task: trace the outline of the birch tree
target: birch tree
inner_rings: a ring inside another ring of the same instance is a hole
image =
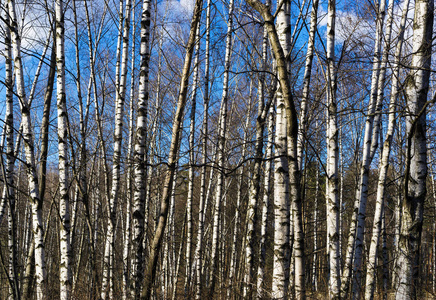
[[[142,4],[141,29],[141,39],[140,54],[141,58],[139,78],[138,104],[137,121],[135,150],[134,151],[134,176],[135,180],[134,187],[133,223],[133,234],[132,238],[133,246],[133,251],[135,258],[132,265],[133,273],[133,297],[138,299],[141,288],[143,277],[143,248],[145,209],[145,183],[147,182],[145,176],[146,172],[144,159],[147,134],[148,99],[149,93],[148,88],[149,62],[150,9],[150,1],[144,0]]]
[[[72,252],[70,241],[70,224],[69,201],[68,160],[67,140],[68,136],[67,111],[66,104],[65,77],[65,60],[64,37],[64,13],[62,0],[57,0],[55,9],[56,13],[56,41],[57,83],[56,87],[57,93],[58,127],[59,169],[59,187],[61,199],[60,204],[61,231],[60,234],[60,252],[61,256],[60,267],[60,280],[61,284],[60,295],[61,299],[70,299],[72,280],[71,266]]]
[[[327,230],[328,262],[329,260],[329,297],[332,299],[340,299],[340,287],[341,283],[340,274],[340,259],[339,236],[339,212],[340,214],[338,187],[338,141],[337,106],[336,92],[337,86],[336,79],[335,56],[335,33],[336,11],[336,4],[335,0],[330,0],[328,4],[327,37],[327,94],[327,165],[326,169],[327,181],[326,186]]]
[[[117,211],[120,183],[121,155],[121,148],[123,137],[123,116],[126,90],[129,41],[131,6],[131,0],[126,0],[125,17],[120,16],[120,21],[124,20],[122,39],[122,51],[118,43],[117,54],[121,56],[121,63],[120,78],[116,73],[115,123],[113,159],[112,174],[112,187],[109,200],[108,213],[109,218],[106,241],[105,252],[105,271],[102,292],[102,298],[105,299],[108,291],[109,297],[113,299],[113,268],[115,240],[115,231],[117,219]],[[109,285],[109,291],[106,290],[106,285]],[[123,0],[120,5],[122,7]]]
[[[388,49],[390,45],[390,31],[391,25],[388,23],[386,27],[385,46],[383,51],[384,55],[381,58],[381,48],[383,40],[383,34],[384,20],[386,13],[386,0],[381,0],[378,8],[377,23],[378,27],[377,32],[377,41],[375,46],[374,59],[374,67],[378,68],[372,78],[371,97],[370,109],[374,112],[379,112],[379,114],[372,116],[366,122],[365,133],[364,148],[361,170],[361,182],[357,192],[360,193],[356,238],[354,266],[353,298],[357,300],[360,296],[361,286],[361,280],[364,240],[364,233],[366,213],[366,205],[368,194],[368,189],[369,167],[374,157],[375,151],[378,145],[381,115],[380,114],[383,101],[383,92],[385,80],[387,60],[389,54]],[[367,133],[366,129],[370,129]]]
[[[354,271],[360,268],[362,256],[363,246],[364,223],[366,215],[366,205],[368,190],[368,185],[369,167],[372,160],[371,153],[371,148],[374,119],[374,115],[377,104],[378,87],[381,61],[382,32],[383,28],[385,11],[385,0],[381,0],[376,7],[377,18],[376,21],[376,38],[374,47],[373,64],[373,70],[371,80],[371,88],[370,101],[368,107],[368,114],[366,118],[363,145],[362,159],[359,172],[359,184],[357,188],[349,234],[344,268],[342,276],[341,295],[342,298],[347,297],[352,275],[351,269],[353,265],[353,260],[356,259]],[[357,278],[355,284],[357,286]]]
[[[206,30],[205,53],[204,87],[203,106],[202,142],[202,165],[200,179],[200,191],[199,214],[198,220],[197,241],[195,252],[196,284],[195,300],[200,300],[202,296],[202,284],[203,280],[202,275],[202,255],[205,251],[202,251],[203,245],[204,225],[206,209],[205,210],[207,200],[206,195],[206,171],[207,155],[208,133],[209,94],[210,47],[210,35],[211,27],[210,29],[211,13],[211,1],[207,0],[206,19]]]
[[[197,99],[197,91],[199,83],[199,73],[200,39],[200,26],[197,26],[195,52],[194,66],[193,83],[193,91],[191,101],[190,123],[189,146],[189,159],[188,190],[187,201],[186,205],[187,225],[186,254],[186,270],[184,291],[185,297],[189,297],[191,280],[191,266],[192,268],[191,259],[192,237],[193,233],[192,206],[194,190],[194,181],[195,177],[194,170],[195,158],[194,154],[195,130],[196,103]]]
[[[366,278],[366,282],[365,299],[373,299],[375,286],[375,276],[377,261],[377,248],[379,244],[382,220],[382,213],[384,204],[385,190],[386,183],[392,144],[392,141],[395,128],[396,111],[397,107],[396,106],[400,88],[399,83],[400,60],[404,37],[404,31],[409,2],[410,1],[405,1],[400,26],[400,28],[395,55],[395,61],[393,66],[392,85],[389,108],[389,112],[388,129],[384,141],[379,170],[380,170],[377,189],[376,207],[374,215],[374,222],[368,261],[368,266]],[[388,7],[389,16],[388,24],[391,24],[393,16],[394,4],[391,0]],[[389,44],[391,32],[387,32],[386,45],[387,47]]]
[[[8,237],[9,259],[9,279],[10,291],[14,299],[20,299],[20,294],[17,267],[17,252],[16,219],[15,198],[14,171],[15,167],[14,150],[14,121],[13,98],[13,73],[12,52],[11,35],[9,27],[10,23],[9,13],[5,13],[5,20],[6,25],[5,32],[5,69],[6,105],[5,120],[3,138],[1,142],[3,151],[6,139],[6,161],[4,163],[3,154],[0,154],[2,175],[5,180],[2,196],[2,202],[7,203],[9,207],[8,220]]]
[[[42,217],[42,201],[40,197],[38,185],[38,179],[36,170],[34,146],[33,142],[34,138],[31,122],[30,107],[25,91],[24,80],[24,73],[21,54],[21,39],[19,35],[19,31],[14,0],[7,1],[10,19],[10,25],[14,63],[15,82],[17,93],[17,97],[20,105],[22,118],[23,130],[23,137],[27,168],[28,183],[32,208],[33,234],[35,246],[35,271],[37,294],[37,300],[46,298],[46,276],[45,257],[44,240],[43,242],[44,231]]]
[[[427,99],[429,87],[434,13],[434,0],[416,0],[415,7],[412,58],[412,67],[406,81],[406,94],[408,114],[406,118],[407,139],[405,181],[401,220],[401,231],[398,245],[401,250],[397,259],[398,284],[396,290],[396,299],[416,299],[417,294],[420,248],[422,230],[424,202],[426,195],[427,161],[426,136],[426,107],[429,103]]]
[[[191,63],[195,42],[196,31],[200,21],[202,6],[202,0],[197,0],[194,9],[189,37],[186,49],[186,54],[183,67],[176,113],[174,118],[168,162],[168,169],[165,176],[164,187],[160,205],[160,211],[154,236],[151,242],[149,260],[147,264],[147,268],[144,275],[144,287],[141,295],[141,299],[150,299],[152,290],[152,285],[155,278],[158,257],[162,244],[162,239],[167,220],[169,199],[171,196],[173,180],[177,162],[177,158],[180,145],[180,137],[183,114],[186,103],[189,77]]]
[[[218,179],[216,189],[215,201],[213,219],[212,246],[211,255],[210,283],[209,292],[209,297],[212,297],[214,292],[217,279],[218,251],[219,243],[219,228],[221,209],[221,204],[224,193],[224,178],[225,156],[225,147],[227,131],[226,129],[227,125],[227,116],[228,104],[230,60],[231,57],[232,45],[233,17],[234,1],[230,0],[229,7],[229,12],[227,24],[226,46],[224,67],[223,88],[221,100],[221,105],[219,115],[219,127],[217,149],[217,164],[220,169],[218,173]]]
[[[260,13],[265,22],[272,50],[275,56],[276,62],[276,67],[280,85],[281,95],[284,103],[283,107],[286,114],[286,118],[280,122],[286,122],[283,126],[277,120],[277,134],[280,137],[280,125],[286,128],[286,134],[287,144],[286,157],[290,168],[289,173],[290,198],[294,217],[295,243],[294,241],[295,261],[295,291],[297,299],[305,299],[304,270],[304,234],[302,230],[301,200],[300,187],[300,180],[297,155],[297,147],[298,127],[297,114],[288,76],[288,68],[283,47],[279,38],[280,36],[279,24],[275,27],[273,14],[272,16],[270,12],[269,7],[256,0],[247,0],[247,3]],[[287,286],[283,267],[287,263],[284,254],[281,259],[277,259],[277,267],[283,270],[282,275],[280,275],[280,287],[277,288],[276,279],[273,279],[273,292],[278,292],[279,295],[272,295],[275,297],[282,297],[280,295]],[[279,207],[284,213],[289,215],[289,206],[280,205]],[[287,239],[285,231],[281,237]],[[280,105],[279,99],[277,100],[278,110]],[[281,118],[278,111],[277,119]],[[279,229],[276,226],[276,233]],[[277,180],[275,186],[277,189]],[[275,244],[277,240],[275,236]]]

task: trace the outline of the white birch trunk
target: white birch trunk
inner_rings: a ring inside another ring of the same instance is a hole
[[[317,267],[318,257],[318,226],[317,228],[318,222],[318,211],[319,189],[319,182],[320,178],[319,165],[319,161],[317,161],[316,168],[316,177],[315,190],[314,217],[313,215],[314,228],[313,249],[314,253],[312,271],[312,277],[313,291],[316,292],[318,291],[318,271]],[[318,119],[316,122],[316,129],[318,129]]]
[[[2,154],[0,154],[2,172],[1,174],[5,181],[2,197],[2,203],[9,204],[8,223],[8,237],[9,259],[9,275],[10,293],[14,299],[20,299],[19,285],[17,269],[17,247],[16,234],[17,230],[16,223],[15,195],[14,178],[14,165],[15,161],[14,156],[14,123],[13,100],[13,77],[12,50],[10,29],[6,25],[5,30],[5,69],[6,103],[5,124],[3,134],[4,135],[1,141],[3,151],[4,147],[4,142],[6,139],[6,164],[4,161]],[[5,22],[10,25],[10,19],[6,7]]]
[[[174,178],[174,174],[176,170],[177,159],[180,146],[181,129],[184,109],[186,104],[190,67],[193,54],[193,48],[195,43],[196,29],[200,22],[201,14],[202,0],[197,0],[195,4],[193,15],[191,23],[191,28],[188,41],[186,48],[186,53],[182,73],[177,106],[173,126],[168,162],[168,169],[165,176],[163,193],[160,205],[160,211],[154,237],[151,242],[149,259],[145,273],[144,288],[141,294],[141,299],[150,299],[152,291],[152,286],[155,279],[159,254],[162,244],[162,240],[167,221],[168,209],[169,200],[172,192],[172,183]]]
[[[404,196],[402,208],[401,229],[399,243],[400,253],[397,261],[398,271],[398,284],[396,288],[396,299],[416,299],[418,285],[420,245],[423,221],[423,212],[426,193],[427,165],[426,132],[426,109],[429,86],[431,59],[433,22],[434,16],[434,0],[416,0],[415,5],[412,66],[412,70],[405,82],[409,116],[406,119],[407,145]]]
[[[209,78],[210,56],[210,26],[211,0],[207,0],[206,23],[206,34],[205,57],[204,85],[203,120],[202,129],[203,133],[202,142],[202,167],[201,172],[199,214],[197,238],[197,243],[195,251],[196,281],[196,290],[195,299],[200,300],[202,296],[203,279],[202,276],[202,256],[203,252],[202,249],[204,230],[205,210],[207,198],[206,197],[206,174],[207,152],[208,130],[209,93]]]
[[[329,270],[329,295],[330,299],[340,299],[340,287],[341,283],[340,272],[339,224],[339,217],[340,209],[339,204],[338,181],[338,136],[336,86],[335,53],[335,33],[336,11],[336,4],[335,0],[330,0],[328,4],[327,35],[327,116],[327,161],[326,165],[327,179],[326,187],[327,213],[327,239]]]
[[[386,206],[383,207],[382,218],[382,252],[383,264],[382,291],[383,295],[383,300],[387,300],[388,298],[388,294],[389,272],[389,261],[388,250],[387,241],[386,220]]]
[[[230,61],[232,49],[233,14],[234,5],[234,1],[230,0],[229,7],[228,26],[227,30],[225,60],[224,67],[223,88],[220,113],[218,141],[217,153],[218,157],[218,167],[220,168],[218,176],[218,180],[216,189],[215,204],[213,219],[212,248],[211,257],[210,284],[209,297],[213,297],[217,278],[217,274],[216,274],[218,262],[219,232],[219,228],[221,209],[221,203],[224,193],[224,172],[223,168],[225,167],[225,144],[227,132],[226,128],[227,122],[227,113],[228,99],[229,81]]]
[[[11,24],[11,34],[13,50],[15,77],[15,82],[22,115],[23,133],[28,179],[28,184],[32,206],[33,232],[35,247],[35,261],[36,293],[38,300],[46,298],[46,268],[45,264],[44,233],[42,217],[42,202],[40,198],[36,169],[32,129],[29,102],[25,95],[24,76],[21,54],[21,39],[20,39],[15,7],[15,0],[7,0]]]
[[[133,184],[134,174],[133,164],[128,166],[127,181],[127,193],[128,195],[126,207],[126,223],[124,235],[123,262],[123,299],[125,300],[129,299],[130,289],[130,282],[131,263],[129,259],[131,253],[132,235],[132,212],[134,188]],[[128,150],[127,154],[129,163],[133,161],[134,133],[134,101],[135,97],[134,88],[135,62],[135,35],[136,31],[135,14],[135,5],[132,11],[132,23],[133,27],[132,32],[131,65],[131,75],[130,92],[129,96],[130,100],[129,119],[129,133]]]
[[[365,124],[365,128],[362,157],[362,161],[359,169],[360,174],[359,181],[356,193],[346,252],[345,264],[342,276],[341,297],[346,298],[348,294],[349,287],[352,276],[352,269],[354,257],[356,258],[354,270],[357,271],[360,269],[363,246],[363,239],[366,211],[366,204],[368,189],[368,183],[369,167],[372,160],[370,153],[375,111],[377,102],[379,75],[380,74],[382,33],[385,10],[385,0],[381,0],[381,4],[378,7],[376,24],[377,24],[374,54],[373,59],[373,69],[371,81],[371,90],[370,101],[368,107],[368,112]],[[354,280],[354,286],[360,289],[360,281]],[[353,297],[357,291],[353,287]]]
[[[377,260],[377,250],[381,228],[383,207],[384,205],[384,194],[386,183],[390,155],[393,136],[395,128],[396,111],[397,107],[396,105],[399,91],[399,75],[400,59],[403,42],[404,31],[409,1],[407,0],[404,3],[403,13],[400,25],[400,29],[395,56],[395,60],[392,78],[392,88],[389,107],[389,114],[388,127],[382,151],[379,169],[379,175],[376,202],[376,207],[374,217],[374,223],[372,231],[372,235],[367,267],[365,299],[373,299],[374,295]],[[390,0],[388,8],[388,24],[390,29],[393,17],[393,10],[394,4],[392,0]],[[390,41],[390,31],[388,31],[386,39],[385,52],[388,52]],[[383,64],[386,64],[387,54],[384,54],[383,60]]]
[[[300,174],[298,166],[297,151],[298,127],[297,113],[291,88],[291,85],[288,73],[288,65],[286,57],[288,50],[282,46],[284,40],[287,47],[287,42],[288,30],[283,31],[284,28],[289,28],[286,12],[278,21],[277,29],[274,23],[274,17],[270,12],[270,7],[257,0],[247,0],[248,4],[261,13],[267,27],[270,44],[276,60],[276,67],[280,84],[280,88],[281,94],[278,95],[278,100],[283,98],[283,102],[278,101],[277,117],[277,135],[285,133],[285,139],[279,139],[283,146],[279,153],[284,153],[278,156],[278,165],[285,159],[289,166],[288,178],[283,183],[283,172],[285,169],[276,167],[276,174],[279,174],[276,184],[282,182],[283,189],[280,188],[280,184],[275,186],[284,193],[275,199],[281,198],[284,203],[279,203],[276,207],[277,211],[284,217],[284,221],[276,227],[275,246],[275,254],[281,253],[281,260],[274,258],[274,268],[279,268],[278,282],[275,283],[276,278],[273,278],[273,292],[277,292],[279,297],[283,296],[287,296],[287,281],[286,270],[289,270],[289,255],[286,254],[289,246],[289,201],[287,200],[287,191],[290,191],[290,195],[294,219],[293,226],[295,234],[294,250],[296,275],[295,286],[296,298],[305,299],[304,258],[304,233],[302,229],[301,199],[300,184]],[[286,114],[280,116],[281,108]],[[290,11],[285,2],[286,11]],[[290,185],[290,189],[286,189],[286,185]],[[276,145],[278,149],[280,145]]]
[[[68,152],[67,146],[68,132],[67,113],[66,100],[65,77],[64,21],[63,0],[57,0],[55,9],[56,13],[56,51],[57,73],[56,87],[57,93],[58,129],[59,166],[59,186],[60,202],[59,206],[60,212],[60,264],[59,268],[60,280],[60,298],[67,300],[71,297],[72,275],[71,269],[72,251],[70,241],[70,222],[69,203]]]
[[[272,174],[272,168],[274,132],[274,103],[271,103],[270,111],[268,118],[268,145],[266,149],[266,161],[265,168],[264,187],[264,191],[262,207],[260,240],[259,251],[259,262],[257,278],[257,299],[264,299],[267,295],[266,291],[265,274],[266,252],[266,237],[268,225],[268,219],[271,215],[270,206],[270,196],[272,188],[272,184],[271,180]]]
[[[144,0],[142,4],[141,29],[141,36],[140,57],[141,55],[138,101],[137,123],[136,132],[136,141],[134,153],[134,184],[133,225],[133,234],[132,238],[134,258],[132,265],[133,275],[133,285],[132,296],[137,299],[141,290],[144,269],[143,268],[143,245],[145,218],[145,203],[146,189],[145,185],[147,181],[145,177],[146,171],[144,159],[147,135],[148,93],[149,56],[150,12],[150,0]]]
[[[274,121],[273,117],[274,113],[273,95],[270,95],[269,103],[270,107],[266,107],[264,103],[266,95],[265,76],[262,72],[259,77],[258,88],[258,118],[256,121],[256,131],[257,139],[256,143],[257,159],[260,160],[255,162],[255,172],[259,172],[258,176],[253,184],[253,191],[250,195],[254,201],[258,202],[261,181],[260,175],[263,155],[262,151],[264,140],[263,136],[266,118],[268,117],[267,129],[270,142],[267,147],[266,152],[267,161],[265,166],[264,189],[264,194],[262,198],[259,243],[259,262],[257,270],[257,283],[256,281],[257,290],[256,299],[261,299],[266,296],[264,292],[265,282],[266,242],[266,238],[268,218],[270,214],[269,207],[271,188],[272,165],[273,137]],[[263,32],[262,53],[262,71],[266,71],[266,63],[268,52],[268,33],[265,27]],[[271,1],[267,0],[267,6]]]
[[[318,10],[319,0],[314,0],[312,6],[310,21],[310,26],[308,43],[306,55],[305,67],[303,87],[303,92],[301,101],[300,122],[298,137],[298,144],[297,153],[299,164],[300,171],[302,168],[302,158],[304,145],[304,141],[306,132],[307,122],[307,110],[309,98],[310,88],[310,84],[312,68],[312,64],[314,55],[315,41],[315,35],[317,31],[318,14]]]
[[[105,254],[105,263],[104,265],[106,270],[103,275],[102,293],[101,295],[102,299],[106,299],[107,295],[111,300],[113,297],[113,280],[114,258],[115,234],[117,218],[117,211],[120,183],[121,153],[123,120],[123,116],[126,88],[129,40],[131,0],[127,0],[124,20],[122,17],[122,9],[120,17],[124,22],[122,38],[123,39],[122,50],[117,46],[117,55],[121,54],[121,67],[119,83],[117,86],[115,101],[116,105],[115,112],[115,121],[114,144],[113,156],[112,179],[112,186],[108,208],[108,221]],[[119,7],[122,8],[122,0]]]
[[[187,225],[186,250],[186,254],[185,258],[186,262],[186,268],[184,290],[185,297],[190,298],[190,287],[192,278],[191,269],[192,271],[191,256],[193,228],[192,213],[192,205],[194,190],[194,183],[195,175],[194,171],[195,157],[194,153],[195,141],[195,121],[196,109],[197,91],[199,83],[199,67],[200,45],[200,26],[197,27],[196,38],[197,42],[195,48],[194,70],[193,81],[193,93],[191,101],[190,127],[189,144],[189,165],[190,163],[188,178],[188,191],[186,207]]]
[[[274,247],[273,268],[272,297],[279,299],[284,299],[288,293],[290,260],[289,253],[290,212],[289,193],[289,173],[287,155],[287,132],[286,127],[288,122],[285,107],[284,99],[280,89],[277,94],[276,131],[275,140],[274,179]],[[283,5],[277,17],[277,32],[284,55],[288,55],[290,44],[290,2],[286,1]]]
[[[228,281],[227,298],[231,298],[232,294],[240,292],[241,285],[237,282],[238,269],[237,271],[238,263],[243,264],[242,259],[239,258],[237,245],[243,232],[241,229],[241,213],[243,193],[243,176],[245,168],[241,166],[237,173],[237,178],[238,182],[237,185],[236,206],[231,249],[230,266]],[[252,83],[250,79],[249,97],[248,95],[249,101],[245,124],[243,128],[244,130],[243,144],[242,148],[240,161],[242,162],[246,157],[247,149],[247,142],[249,122],[249,116],[251,109]],[[245,284],[243,287],[243,298],[247,297],[247,288]],[[251,247],[244,241],[241,245],[247,244],[245,247],[247,249]],[[245,267],[248,272],[247,265]],[[245,278],[245,283],[248,278]],[[246,260],[248,255],[246,253]],[[247,227],[250,227],[249,223]]]

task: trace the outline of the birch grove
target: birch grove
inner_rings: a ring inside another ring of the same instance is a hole
[[[436,92],[433,55],[434,0],[308,1],[271,0],[163,1],[141,0],[28,1],[0,0],[1,61],[0,76],[0,273],[0,299],[428,299],[436,296],[435,151]]]

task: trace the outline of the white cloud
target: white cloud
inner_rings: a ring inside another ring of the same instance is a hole
[[[318,25],[319,27],[323,27],[327,26],[327,11],[321,6],[320,5],[318,12]]]
[[[354,12],[350,11],[336,10],[336,43],[342,43],[346,40],[352,38],[359,38],[363,43],[373,30],[375,24],[357,16]],[[322,28],[323,27],[327,26],[327,13],[326,9],[321,5],[318,12],[318,27]]]

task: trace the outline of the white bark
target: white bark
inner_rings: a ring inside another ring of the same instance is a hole
[[[195,4],[193,15],[191,23],[191,28],[188,41],[186,48],[186,53],[182,73],[178,101],[173,126],[168,162],[168,169],[165,175],[163,193],[160,205],[160,212],[159,212],[155,234],[151,242],[149,259],[145,273],[145,281],[144,288],[141,294],[141,299],[150,299],[152,291],[152,285],[155,279],[157,265],[159,254],[162,244],[162,240],[167,221],[169,200],[172,192],[172,184],[176,167],[180,145],[181,130],[184,110],[186,104],[189,76],[195,41],[196,30],[199,25],[201,14],[202,0],[197,0]]]
[[[70,241],[70,222],[69,203],[68,152],[67,146],[68,132],[67,113],[66,100],[65,77],[64,21],[63,0],[57,0],[55,9],[56,13],[56,43],[57,83],[56,87],[57,93],[58,129],[59,166],[60,220],[60,272],[60,298],[67,300],[70,298],[72,282],[71,262],[72,258],[72,251]]]
[[[126,222],[124,234],[123,263],[123,299],[125,300],[129,299],[130,289],[130,281],[131,263],[129,259],[131,253],[132,235],[132,212],[134,189],[133,182],[134,178],[132,178],[134,169],[132,168],[133,164],[130,164],[127,172],[127,194],[128,194],[126,206]],[[131,66],[131,74],[130,93],[128,97],[130,99],[129,118],[129,137],[127,154],[129,163],[133,161],[134,133],[134,101],[135,97],[134,88],[135,62],[135,35],[136,31],[135,14],[135,6],[132,11],[132,23],[133,27],[132,32]]]
[[[196,281],[196,290],[195,299],[200,300],[202,296],[202,288],[203,284],[202,275],[202,245],[203,241],[206,200],[206,174],[207,152],[208,130],[209,93],[209,78],[210,56],[210,26],[211,0],[207,0],[206,25],[206,35],[205,56],[204,91],[203,114],[202,135],[203,133],[202,142],[202,160],[201,179],[199,213],[197,239],[197,243],[195,251]]]
[[[409,114],[406,119],[407,147],[405,178],[405,196],[402,207],[401,228],[399,243],[400,253],[397,261],[398,271],[398,285],[396,289],[396,299],[416,299],[418,286],[420,246],[423,221],[423,212],[426,193],[427,165],[426,132],[426,108],[430,74],[433,24],[434,14],[434,0],[416,0],[415,5],[412,66],[412,70],[406,80],[406,94]]]
[[[133,225],[133,234],[132,238],[134,258],[132,265],[133,275],[133,289],[132,294],[135,298],[139,297],[144,272],[143,265],[143,244],[145,219],[146,183],[146,171],[144,157],[146,149],[148,104],[148,89],[149,57],[150,13],[150,0],[144,0],[142,6],[141,29],[141,39],[140,54],[141,58],[139,78],[138,105],[136,135],[136,140],[134,154],[134,184]]]
[[[44,233],[42,217],[42,202],[40,198],[36,169],[32,129],[29,103],[25,95],[24,76],[21,54],[21,39],[20,39],[15,7],[15,0],[8,0],[9,13],[11,20],[11,34],[13,50],[15,77],[15,82],[22,115],[23,133],[23,137],[25,149],[25,153],[27,166],[28,184],[32,206],[33,232],[35,247],[35,263],[36,291],[37,299],[44,299],[46,294],[46,280],[45,253],[43,237]]]
[[[312,277],[313,291],[316,292],[318,291],[318,270],[317,266],[318,260],[318,211],[319,189],[319,182],[320,178],[319,165],[319,161],[317,161],[316,166],[317,170],[316,168],[315,197],[313,221],[314,227],[313,247],[314,255],[313,260],[312,273]],[[316,122],[316,129],[318,129],[318,119]]]
[[[382,215],[384,204],[384,194],[386,183],[390,155],[393,136],[395,128],[396,110],[396,106],[399,90],[399,75],[400,59],[403,42],[404,31],[409,1],[407,0],[404,3],[403,15],[401,21],[398,39],[392,78],[392,88],[389,107],[389,114],[388,127],[384,143],[379,166],[379,175],[377,192],[376,205],[374,216],[374,222],[367,267],[365,299],[373,299],[375,287],[375,280],[377,261],[377,250],[381,228],[382,220]],[[388,24],[391,29],[392,18],[393,20],[393,10],[394,4],[392,0],[388,4]],[[384,51],[388,52],[391,32],[388,30]],[[386,65],[387,55],[385,52],[382,64]]]
[[[10,30],[6,25],[5,30],[5,70],[6,104],[5,123],[1,145],[3,151],[6,139],[6,164],[3,158],[3,154],[0,154],[1,166],[1,174],[4,179],[4,186],[2,196],[2,203],[9,204],[8,223],[8,237],[9,259],[9,290],[13,299],[20,299],[19,286],[17,268],[17,236],[15,200],[14,173],[14,125],[13,96],[13,75],[12,54],[11,37]],[[10,23],[10,19],[6,8],[5,20],[8,26]]]
[[[124,20],[121,13],[120,17],[124,22],[122,38],[123,39],[122,50],[118,47],[117,50],[117,55],[121,55],[121,67],[119,83],[117,86],[115,101],[116,105],[115,112],[115,121],[114,144],[113,156],[112,177],[112,187],[109,200],[108,213],[108,221],[105,254],[105,271],[103,276],[102,291],[101,298],[105,300],[109,292],[108,298],[113,298],[113,270],[115,238],[115,234],[117,218],[117,211],[120,183],[121,153],[121,148],[123,136],[123,117],[126,88],[129,40],[131,0],[127,0]],[[122,8],[122,0],[119,7]],[[118,74],[116,74],[117,78],[118,80]]]
[[[226,126],[227,128],[227,115],[229,83],[230,60],[232,49],[233,15],[234,1],[230,0],[229,7],[229,13],[227,26],[226,47],[224,68],[223,87],[219,123],[218,144],[217,151],[219,172],[217,185],[216,189],[215,204],[213,219],[212,248],[211,257],[211,268],[210,273],[211,279],[209,293],[209,297],[213,296],[217,279],[218,251],[219,243],[218,239],[219,233],[219,228],[221,209],[221,203],[224,193],[224,178],[225,156],[225,144],[227,133]]]
[[[289,194],[289,173],[287,157],[287,132],[286,127],[288,122],[283,97],[279,89],[277,96],[276,129],[275,143],[274,178],[274,247],[273,268],[272,297],[279,299],[285,298],[288,292],[290,259],[289,254],[290,211]],[[277,17],[277,33],[285,56],[290,52],[290,2],[286,1],[283,5]]]
[[[376,23],[377,25],[373,59],[373,69],[371,81],[371,88],[370,101],[368,107],[368,111],[365,126],[364,140],[361,165],[359,170],[360,174],[359,181],[356,193],[346,253],[345,264],[342,277],[341,295],[343,299],[347,296],[352,275],[351,269],[353,265],[353,261],[355,256],[354,271],[360,272],[363,247],[363,239],[366,211],[366,203],[368,191],[368,183],[369,167],[372,160],[370,154],[374,120],[374,113],[376,109],[381,59],[382,32],[384,20],[385,8],[385,0],[381,0],[380,5],[377,5],[377,18]],[[357,289],[353,288],[353,296],[357,296],[358,289],[360,289],[360,278],[355,278],[354,285]]]
[[[329,271],[329,295],[330,299],[340,299],[340,287],[341,283],[340,272],[339,224],[339,212],[340,214],[338,187],[338,136],[337,113],[336,84],[335,55],[335,32],[336,10],[336,4],[335,0],[330,0],[328,4],[327,35],[327,103],[327,156],[326,171],[327,180],[326,185],[327,231]]]
[[[187,225],[186,250],[186,254],[185,258],[186,262],[186,270],[184,291],[185,297],[190,297],[190,288],[192,277],[191,271],[192,267],[191,260],[193,227],[192,214],[192,205],[194,190],[194,183],[195,175],[194,171],[195,157],[194,153],[195,141],[195,123],[196,109],[197,91],[199,83],[199,67],[200,45],[200,26],[197,27],[196,38],[197,42],[195,48],[194,70],[193,81],[193,93],[191,101],[190,124],[189,147],[189,164],[190,164],[188,177],[188,192],[186,205]]]
[[[257,299],[264,299],[267,295],[265,292],[266,287],[265,278],[266,249],[266,237],[268,225],[268,218],[271,217],[270,204],[270,199],[272,187],[272,168],[274,132],[274,103],[271,103],[270,111],[268,118],[268,144],[266,148],[266,158],[264,182],[264,191],[262,207],[260,240],[259,251],[259,262],[257,278]]]
[[[317,31],[318,15],[318,10],[319,0],[314,0],[312,6],[308,44],[307,49],[306,56],[304,77],[302,97],[301,101],[300,122],[298,137],[298,144],[297,153],[299,164],[300,171],[302,168],[302,158],[304,145],[304,141],[306,132],[307,122],[307,111],[309,98],[311,74],[312,70],[312,64],[314,55],[315,41],[315,35]]]
[[[238,184],[237,182],[236,208],[235,212],[231,252],[230,265],[228,280],[227,298],[231,298],[231,295],[240,289],[241,285],[237,283],[238,269],[237,271],[238,264],[243,265],[243,260],[239,258],[238,251],[238,246],[240,238],[243,233],[241,229],[241,212],[244,190],[243,186],[245,169],[243,165],[237,172],[237,176]],[[249,97],[248,95],[249,102],[246,116],[246,121],[243,128],[244,130],[243,144],[241,153],[240,162],[241,162],[246,158],[247,152],[247,147],[248,129],[250,124],[249,120],[250,120],[249,116],[251,111],[252,100],[252,80],[250,80]],[[245,244],[246,253],[245,258],[245,266],[246,272],[240,275],[245,275],[244,283],[248,282],[249,278],[246,276],[249,271],[249,267],[248,256],[251,260],[250,254],[252,250],[248,242],[249,237],[247,236],[250,229],[250,224],[247,224],[247,233],[241,249],[242,252]],[[243,284],[243,297],[248,298],[249,289],[246,284]],[[250,209],[247,209],[247,223],[250,223],[249,219]]]

